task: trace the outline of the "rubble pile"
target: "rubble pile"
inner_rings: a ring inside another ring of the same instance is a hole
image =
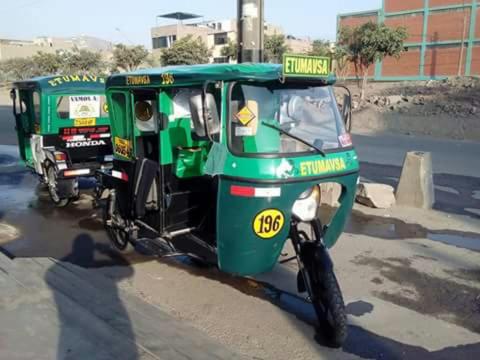
[[[441,80],[437,80],[406,82],[391,84],[371,83],[367,92],[367,97],[365,101],[361,101],[358,93],[353,94],[353,108],[358,111],[368,107],[380,112],[406,114],[414,116],[434,116],[442,114],[463,117],[479,116],[480,112],[480,79],[471,77],[454,77]]]

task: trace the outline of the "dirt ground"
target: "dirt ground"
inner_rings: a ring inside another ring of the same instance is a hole
[[[464,140],[480,140],[480,85],[478,79],[474,78],[463,77],[437,81],[393,82],[369,82],[365,101],[360,101],[360,90],[356,81],[351,81],[344,84],[349,87],[353,94],[354,113],[353,118],[353,132],[388,132],[417,135],[427,135],[437,137]]]
[[[236,351],[253,358],[268,359],[311,359],[315,358],[342,359],[356,358],[355,355],[379,358],[377,354],[368,349],[370,341],[380,336],[403,346],[418,347],[431,351],[480,342],[480,253],[460,247],[466,245],[457,239],[480,244],[480,223],[472,219],[447,215],[439,212],[396,208],[389,210],[373,210],[357,205],[349,225],[332,252],[338,278],[343,290],[348,310],[351,336],[342,350],[331,350],[321,346],[314,340],[313,309],[296,290],[296,264],[293,262],[277,266],[273,272],[251,279],[230,277],[212,268],[196,267],[187,260],[175,261],[154,260],[133,265],[134,276],[121,282],[121,286],[166,310],[178,318],[186,321]],[[115,277],[115,269],[98,269],[108,276]],[[356,346],[357,339],[363,339],[364,345]],[[285,255],[291,254],[290,246],[286,246]]]

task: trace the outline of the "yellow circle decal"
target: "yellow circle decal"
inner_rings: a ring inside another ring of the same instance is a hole
[[[278,234],[282,229],[284,225],[284,216],[282,212],[276,209],[267,209],[262,211],[256,215],[253,221],[253,227],[254,233],[258,236],[263,239],[268,239],[272,238]]]
[[[106,103],[104,103],[103,107],[103,111],[106,113],[110,112],[109,111],[108,104]]]

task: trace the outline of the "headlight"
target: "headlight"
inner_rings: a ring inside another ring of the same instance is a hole
[[[318,185],[316,185],[301,194],[299,198],[294,204],[292,211],[294,215],[302,221],[307,222],[312,220],[316,217],[317,211],[318,206],[320,202],[320,190]]]
[[[299,199],[302,200],[307,198],[311,195],[314,190],[315,187],[311,187],[300,194]]]

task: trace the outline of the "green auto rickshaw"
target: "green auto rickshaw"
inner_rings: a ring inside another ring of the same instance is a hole
[[[119,250],[148,244],[165,256],[189,255],[195,259],[215,263],[223,272],[243,276],[249,276],[269,271],[277,264],[287,238],[292,241],[300,269],[297,278],[299,292],[308,292],[321,326],[334,346],[340,346],[346,337],[346,315],[342,295],[333,271],[333,265],[327,250],[334,245],[342,231],[353,204],[359,169],[359,163],[332,89],[335,79],[329,73],[329,58],[309,58],[287,55],[283,65],[265,64],[218,64],[168,67],[115,75],[107,78],[106,91],[110,110],[114,156],[112,169],[98,173],[106,201],[104,222],[112,242]],[[326,182],[336,183],[341,186],[340,205],[330,223],[322,224],[317,216],[321,193],[319,185]]]
[[[11,91],[20,156],[27,166],[38,175],[41,183],[47,185],[51,199],[58,206],[66,206],[71,199],[77,198],[79,193],[78,177],[94,176],[96,170],[112,162],[112,147],[110,133],[110,123],[108,115],[108,107],[105,96],[105,81],[103,77],[88,75],[66,75],[41,77],[14,83],[14,87]]]

